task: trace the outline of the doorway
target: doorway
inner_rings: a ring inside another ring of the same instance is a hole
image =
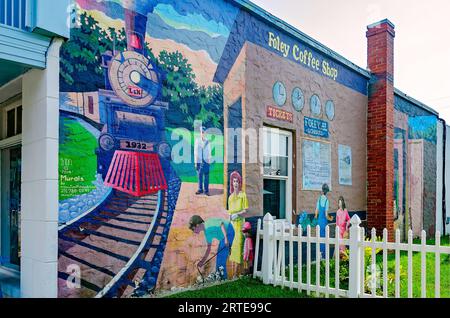
[[[424,196],[424,177],[423,173],[424,161],[424,145],[423,140],[411,140],[409,143],[409,170],[410,175],[409,194],[410,219],[410,227],[413,231],[414,237],[420,237],[423,229],[423,210],[424,204],[423,200]]]
[[[21,167],[22,153],[21,146],[15,146],[1,150],[1,215],[0,219],[1,265],[14,270],[20,270],[20,256],[21,252],[20,243],[20,229],[21,207]]]
[[[22,159],[22,107],[20,98],[4,106],[0,113],[1,118],[0,161],[0,190],[1,194],[0,201],[0,265],[1,269],[6,270],[17,275],[20,271],[21,241],[20,243],[21,229],[21,181]]]

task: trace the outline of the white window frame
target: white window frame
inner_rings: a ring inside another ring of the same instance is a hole
[[[22,107],[22,119],[23,117],[23,112],[22,99],[20,98],[3,106],[1,110],[2,114],[2,122],[1,120],[2,127],[1,132],[0,149],[8,148],[20,144],[22,139],[22,134],[17,134],[17,108]],[[7,138],[7,113],[15,108],[15,135],[11,137]],[[22,125],[22,133],[23,131],[23,123]]]
[[[286,219],[291,225],[292,221],[292,208],[293,204],[292,200],[293,176],[293,136],[292,132],[280,128],[276,128],[265,126],[263,128],[264,132],[263,137],[264,138],[266,132],[276,133],[277,134],[288,137],[288,166],[287,168],[288,172],[288,176],[281,176],[265,175],[263,170],[263,180],[277,180],[286,181],[286,209],[285,216],[286,214]],[[263,140],[263,153],[265,157],[266,153],[267,155],[265,147],[265,140]]]

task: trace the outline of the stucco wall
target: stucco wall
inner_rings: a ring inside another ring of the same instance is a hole
[[[413,231],[417,237],[422,229],[426,231],[428,236],[433,236],[436,229],[436,219],[438,179],[438,136],[437,132],[438,122],[438,117],[433,113],[423,107],[396,93],[395,98],[395,127],[396,139],[403,139],[409,141],[405,143],[408,155],[403,167],[404,171],[394,171],[404,175],[401,186],[405,189],[403,195],[406,195],[404,215],[399,218],[396,222],[396,228],[400,229],[402,233],[402,237],[406,239],[406,232],[410,227],[411,222],[413,225]],[[423,144],[423,146],[412,151],[410,142]],[[421,193],[421,198],[414,198],[412,193]],[[420,183],[421,189],[415,189]],[[398,192],[393,196],[397,200]],[[419,161],[424,164],[417,165]],[[412,173],[415,178],[410,178]],[[420,200],[420,206],[416,206]],[[419,223],[422,228],[418,229]],[[410,216],[410,211],[413,211]]]

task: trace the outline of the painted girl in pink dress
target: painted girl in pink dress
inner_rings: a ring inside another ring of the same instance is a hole
[[[351,219],[348,212],[344,198],[341,196],[339,199],[339,210],[337,211],[336,224],[336,225],[339,229],[340,238],[343,239],[348,238],[350,222]],[[344,252],[345,250],[345,245],[340,245],[340,253]]]
[[[249,274],[250,270],[253,265],[254,253],[253,241],[251,235],[251,224],[248,222],[246,222],[243,227],[242,231],[245,237],[244,246],[244,269],[247,274]]]

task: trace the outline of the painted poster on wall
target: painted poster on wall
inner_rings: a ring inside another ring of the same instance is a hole
[[[323,184],[327,184],[331,187],[331,144],[304,139],[303,142],[303,190],[312,191],[321,191]]]
[[[342,185],[351,186],[352,184],[352,151],[351,147],[343,145],[339,145],[338,147],[339,169],[339,184]]]

